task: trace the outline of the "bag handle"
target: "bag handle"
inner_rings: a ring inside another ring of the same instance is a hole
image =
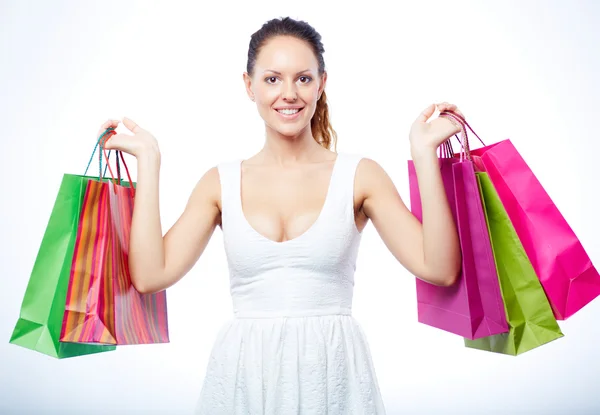
[[[461,147],[460,150],[460,161],[462,162],[464,159],[471,160],[470,150],[469,145],[468,138],[468,134],[463,121],[462,118],[456,117],[454,113],[448,111],[444,111],[438,116],[449,118],[459,124],[461,129],[460,133],[463,137],[462,141],[457,134],[454,134]],[[451,138],[448,138],[442,145],[444,148],[445,154],[447,158],[453,158],[455,154],[451,142]]]
[[[97,149],[100,144],[103,137],[108,134],[110,136],[115,135],[114,127],[110,127],[99,137],[95,145],[87,165],[83,174],[84,176],[88,174],[87,173],[92,162]],[[98,179],[100,180],[104,177],[106,177],[106,171],[108,167],[108,163],[106,166],[102,174],[102,159],[103,158],[99,157],[99,170]],[[110,156],[110,150],[109,153]],[[98,155],[101,156],[101,154]]]
[[[443,111],[440,115],[440,117],[445,116],[453,119],[461,125],[465,134],[465,139],[468,140],[466,132],[467,127],[475,136],[483,146],[487,146],[486,145],[477,133],[473,129],[469,124],[464,117],[459,114],[453,112],[447,111]],[[457,136],[457,138],[460,143],[460,140]],[[467,145],[468,147],[468,142]]]
[[[133,182],[130,175],[128,168],[123,155],[122,151],[116,151],[116,157],[115,155],[116,161],[117,173],[119,182],[117,183],[121,186],[121,175],[119,161],[119,156],[124,166],[129,183],[129,191],[132,198],[135,198],[135,190],[133,186]],[[114,185],[118,184],[115,182],[115,180],[111,167],[110,168],[109,156],[106,151],[102,143],[101,145],[103,154],[106,160],[107,166],[109,170]],[[116,194],[116,187],[115,192]]]
[[[104,133],[99,137],[84,173],[86,175],[96,151],[100,146],[99,157],[99,180],[106,176],[106,170],[108,168],[113,184],[117,185],[109,160],[111,150],[107,153],[104,145],[110,137],[116,134],[113,127],[111,127],[106,129]],[[118,185],[121,185],[121,175],[119,157],[125,168],[128,180],[129,180],[129,190],[133,199],[135,196],[135,191],[131,177],[122,152],[117,150],[115,151]],[[102,174],[102,164],[103,154],[106,161],[106,165],[104,170],[104,174]]]
[[[455,155],[450,142],[447,139],[445,142],[440,145],[438,149],[439,151],[439,158],[451,158]]]

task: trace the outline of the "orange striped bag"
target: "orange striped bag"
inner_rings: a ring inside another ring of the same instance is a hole
[[[89,180],[86,187],[80,218],[72,265],[60,340],[64,342],[115,344],[119,345],[132,344],[164,343],[169,342],[167,318],[166,291],[153,294],[141,294],[135,290],[131,282],[128,264],[129,237],[136,185],[131,181],[122,153],[117,152],[117,169],[118,183],[114,180]],[[127,172],[129,182],[120,182],[119,155]],[[108,164],[108,157],[104,149],[104,155]]]

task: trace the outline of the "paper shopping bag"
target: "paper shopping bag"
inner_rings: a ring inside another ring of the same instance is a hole
[[[509,332],[489,236],[472,161],[455,158],[440,158],[440,168],[445,190],[458,231],[462,256],[462,270],[457,282],[451,287],[436,286],[419,279],[416,280],[418,315],[419,322],[468,338],[474,339],[494,334]],[[422,211],[418,184],[414,164],[409,160],[409,175],[411,210],[418,220],[422,221]]]
[[[133,344],[163,343],[169,341],[167,318],[166,291],[153,294],[142,294],[136,291],[131,282],[128,263],[129,237],[134,201],[134,182],[121,182],[119,176],[119,182],[89,180],[87,184],[75,244],[61,335],[61,341],[78,343]]]
[[[555,340],[563,336],[541,284],[530,262],[507,213],[488,175],[487,173],[476,173],[480,188],[499,277],[500,285],[510,328],[509,332],[474,340],[464,339],[467,347],[511,355],[518,355]]]
[[[487,172],[509,217],[531,263],[548,297],[556,318],[560,320],[567,319],[600,295],[600,276],[581,243],[567,222],[541,184],[511,141],[507,139],[500,142],[470,151],[471,156],[479,170]],[[481,141],[479,137],[462,117],[447,113],[445,114],[464,124]]]
[[[471,151],[473,155],[480,157],[481,163],[493,183],[515,229],[550,301],[557,319],[564,320],[577,312],[600,294],[600,276],[576,235],[510,140],[504,140],[494,145]]]
[[[59,342],[72,261],[80,214],[87,182],[93,177],[65,174],[62,180],[27,286],[21,308],[20,315],[9,342],[57,358],[65,358],[115,350],[114,346],[63,343]]]

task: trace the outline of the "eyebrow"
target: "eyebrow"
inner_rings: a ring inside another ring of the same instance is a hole
[[[264,73],[265,73],[269,72],[274,73],[278,75],[281,75],[281,73],[277,71],[268,69],[263,72]],[[296,73],[296,76],[302,74],[302,73],[311,72],[311,70],[310,69],[306,69],[302,71]]]

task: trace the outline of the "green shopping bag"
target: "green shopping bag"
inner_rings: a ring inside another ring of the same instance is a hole
[[[63,179],[32,270],[20,311],[20,315],[9,342],[57,358],[65,358],[116,350],[116,345],[103,345],[64,343],[59,341],[61,331],[72,260],[79,221],[79,216],[88,180],[110,180],[98,176],[93,177],[82,175],[64,174]],[[108,130],[100,138],[109,132]],[[102,167],[100,162],[100,172]]]
[[[473,340],[464,339],[466,347],[511,355],[518,355],[550,342],[563,336],[544,291],[497,193],[487,173],[476,172],[497,268],[502,295],[509,325],[509,332]]]

